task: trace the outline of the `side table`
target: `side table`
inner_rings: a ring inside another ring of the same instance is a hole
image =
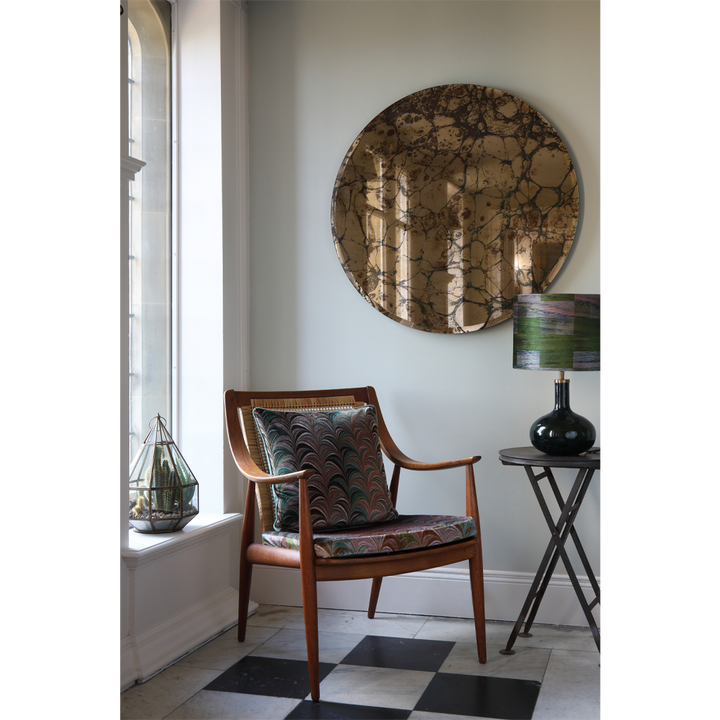
[[[517,637],[532,637],[530,630],[558,561],[562,560],[588,622],[599,651],[600,641],[599,631],[591,610],[600,603],[600,589],[574,526],[575,520],[595,471],[600,469],[600,453],[594,449],[577,456],[557,456],[545,454],[533,447],[519,447],[501,450],[499,456],[503,465],[523,466],[542,510],[552,536],[522,609],[505,648],[501,654],[514,654],[513,645]],[[595,595],[588,604],[565,549],[568,536],[572,538]],[[577,477],[565,501],[562,496],[552,472],[552,468],[578,469]],[[560,509],[559,519],[554,521],[539,483],[546,478]],[[521,634],[520,629],[527,618],[525,629]]]

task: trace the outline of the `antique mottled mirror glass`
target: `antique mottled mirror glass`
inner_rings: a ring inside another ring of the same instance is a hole
[[[332,229],[337,253],[345,272],[363,298],[383,314],[404,325],[434,333],[462,333],[489,327],[512,317],[513,295],[544,292],[568,256],[576,231],[579,209],[577,178],[567,148],[553,127],[527,103],[503,91],[477,85],[446,85],[426,89],[403,98],[375,117],[354,140],[341,165],[332,195]]]

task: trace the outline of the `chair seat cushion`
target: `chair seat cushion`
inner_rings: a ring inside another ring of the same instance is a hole
[[[253,414],[264,445],[271,473],[278,475],[309,469],[314,471],[308,480],[311,515],[314,531],[332,530],[393,520],[398,516],[389,494],[377,427],[377,415],[374,405],[366,405],[350,409],[300,412],[290,411],[277,411],[259,407],[254,408]],[[272,485],[275,502],[275,530],[293,532],[298,531],[299,513],[299,484],[295,481]]]
[[[401,516],[394,520],[369,526],[349,528],[333,531],[313,532],[315,555],[321,558],[351,557],[417,550],[451,543],[476,537],[476,530],[473,517],[414,515]],[[271,531],[262,534],[263,544],[295,550],[299,550],[299,534],[285,531]]]

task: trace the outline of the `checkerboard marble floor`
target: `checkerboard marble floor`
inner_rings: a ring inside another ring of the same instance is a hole
[[[488,663],[478,664],[471,620],[378,613],[372,621],[362,612],[319,610],[320,684],[321,703],[310,702],[302,608],[261,606],[249,620],[245,643],[238,643],[234,627],[147,681],[129,688],[121,696],[121,720],[276,720],[300,718],[396,719],[425,720],[480,718],[551,720],[594,720],[599,717],[599,657],[589,629],[535,625],[532,638],[517,638],[514,656],[501,655],[513,624],[488,622]]]

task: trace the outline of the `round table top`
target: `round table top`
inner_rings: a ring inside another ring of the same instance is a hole
[[[577,455],[549,455],[531,446],[499,450],[499,456],[502,463],[512,465],[524,465],[544,467],[589,468],[600,469],[600,452],[599,448]]]

